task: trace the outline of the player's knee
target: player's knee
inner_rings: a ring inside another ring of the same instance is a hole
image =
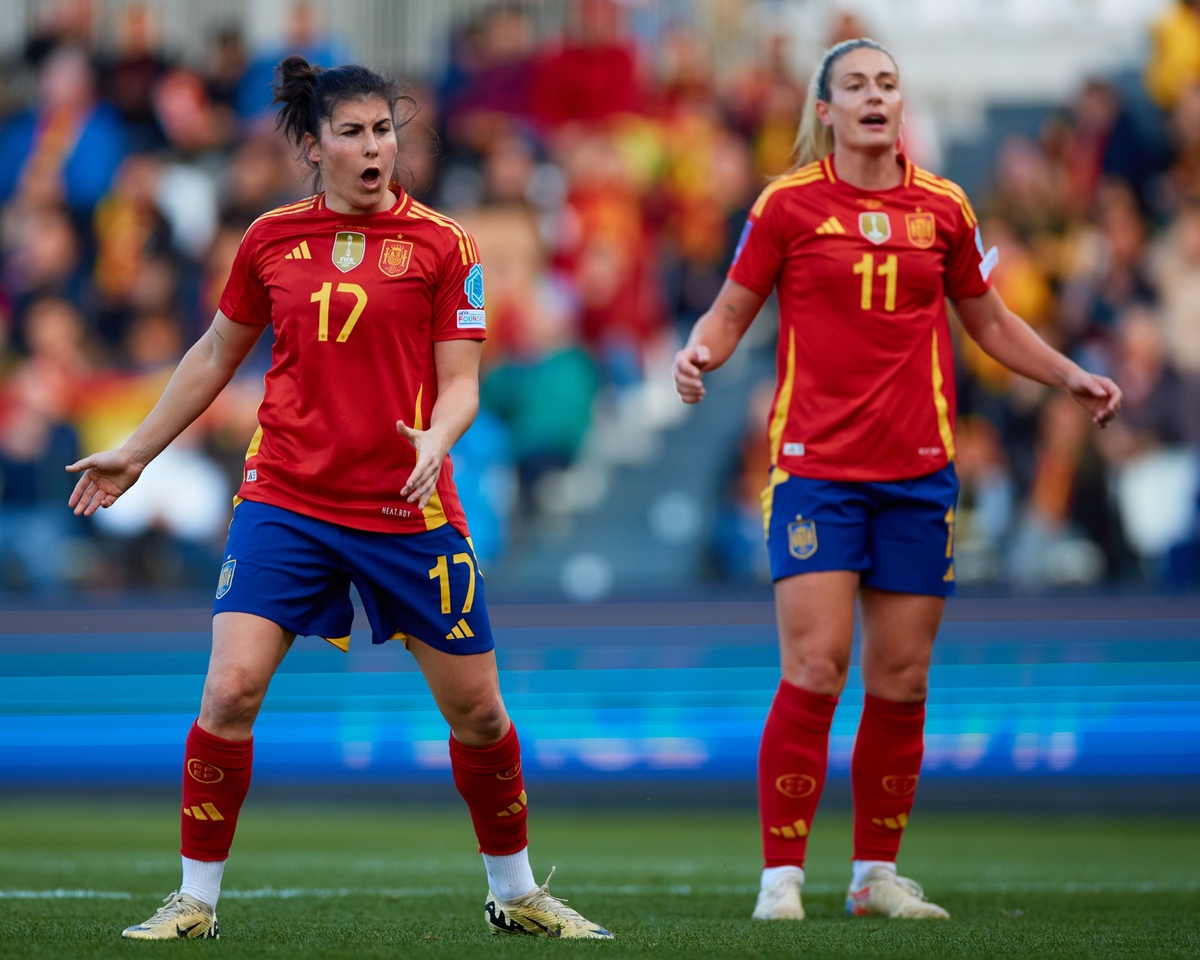
[[[831,696],[838,696],[844,687],[848,673],[848,663],[837,658],[824,656],[808,656],[796,660],[794,664],[785,667],[784,676],[788,681],[813,693]]]
[[[252,722],[261,704],[265,691],[250,676],[239,671],[228,671],[215,676],[210,676],[205,685],[202,706],[202,716],[208,721],[221,727],[241,725]]]
[[[501,739],[508,717],[502,701],[498,696],[489,696],[463,703],[452,720],[451,725],[456,734],[462,734],[477,743],[489,743]]]
[[[895,664],[883,669],[865,670],[864,680],[870,692],[885,699],[900,702],[911,702],[926,699],[928,688],[928,667],[923,664]]]

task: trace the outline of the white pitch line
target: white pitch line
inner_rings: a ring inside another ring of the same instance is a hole
[[[131,899],[133,894],[126,892],[97,891],[84,889],[55,889],[38,891],[22,890],[0,890],[0,899]]]
[[[1122,893],[1131,894],[1178,893],[1200,893],[1200,880],[1180,881],[1076,882],[1060,883],[1026,882],[969,882],[946,885],[938,888],[942,893],[963,894],[1064,894]],[[223,899],[293,899],[298,898],[331,899],[354,897],[370,897],[396,899],[409,897],[466,896],[479,893],[478,885],[467,887],[357,888],[277,888],[267,887],[243,890],[233,889],[222,892]],[[701,893],[721,895],[753,895],[759,889],[755,884],[710,886],[676,884],[660,886],[634,885],[594,885],[573,887],[573,893],[585,894],[642,896],[653,895],[687,896]],[[51,890],[0,890],[0,899],[132,899],[135,895],[129,892],[62,888]],[[809,884],[805,886],[806,892],[817,894],[839,893],[845,890],[845,884]]]

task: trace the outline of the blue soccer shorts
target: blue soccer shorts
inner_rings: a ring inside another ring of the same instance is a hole
[[[261,616],[296,634],[323,637],[347,650],[354,612],[350,597],[351,583],[359,594],[376,643],[414,637],[433,647],[452,654],[473,654],[493,649],[494,641],[486,606],[483,581],[470,542],[448,523],[434,530],[409,534],[390,534],[351,529],[255,501],[244,500],[237,505],[230,528],[213,613],[240,612]]]
[[[860,572],[863,585],[895,592],[948,597],[954,593],[954,524],[959,481],[953,463],[934,473],[917,478],[885,482],[847,482],[795,477],[773,467],[770,483],[762,494],[764,521],[773,581],[808,572],[843,570]]]

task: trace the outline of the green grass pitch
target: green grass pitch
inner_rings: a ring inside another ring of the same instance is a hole
[[[539,881],[556,864],[552,891],[618,934],[615,942],[551,942],[489,936],[481,919],[485,879],[464,809],[258,803],[252,796],[243,814],[219,909],[222,939],[172,944],[123,942],[119,930],[146,917],[178,883],[177,816],[171,803],[0,800],[0,958],[90,958],[204,955],[215,958],[493,958],[563,956],[565,951],[610,958],[1040,958],[1200,957],[1200,826],[1193,820],[1083,819],[916,814],[900,865],[954,915],[950,923],[846,919],[841,912],[848,872],[849,820],[843,813],[818,814],[810,850],[803,924],[750,922],[758,871],[756,824],[752,813],[533,810],[531,854]]]

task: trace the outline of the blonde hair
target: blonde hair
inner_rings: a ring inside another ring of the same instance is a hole
[[[895,57],[882,44],[868,38],[856,38],[839,43],[826,50],[817,68],[810,79],[793,151],[794,161],[789,173],[809,164],[823,159],[833,152],[835,143],[833,130],[821,123],[816,110],[817,101],[829,102],[830,96],[830,75],[837,60],[856,49],[867,48],[878,50],[887,56],[895,63]]]

